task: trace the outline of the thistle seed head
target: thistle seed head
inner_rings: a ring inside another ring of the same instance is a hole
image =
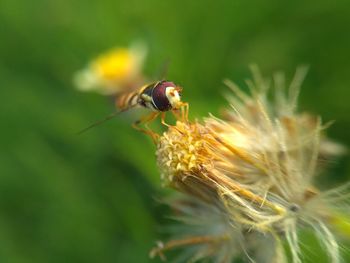
[[[202,123],[179,121],[159,138],[157,149],[157,159],[164,184],[190,196],[197,198],[206,204],[216,206],[226,219],[228,225],[238,230],[243,251],[249,250],[251,245],[241,240],[249,240],[249,236],[262,235],[272,239],[277,254],[282,258],[282,240],[286,240],[290,248],[293,263],[301,263],[298,230],[308,227],[314,229],[316,234],[324,245],[333,263],[339,262],[339,249],[331,229],[337,209],[348,209],[346,199],[349,195],[349,186],[328,191],[316,187],[317,176],[323,168],[320,164],[320,158],[330,158],[339,154],[343,151],[341,147],[327,139],[324,133],[325,126],[319,117],[304,113],[298,113],[296,105],[301,82],[306,72],[305,68],[300,68],[286,92],[283,79],[278,73],[274,79],[274,100],[269,99],[270,84],[263,79],[257,70],[253,69],[254,81],[247,81],[251,94],[245,93],[229,80],[225,82],[236,95],[229,95],[228,100],[232,106],[221,119],[210,116],[204,119]],[[210,227],[206,226],[207,235],[211,235]],[[213,228],[219,227],[214,223]]]

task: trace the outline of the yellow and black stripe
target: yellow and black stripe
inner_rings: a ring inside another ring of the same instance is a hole
[[[150,109],[155,111],[159,111],[158,110],[154,104],[152,98],[152,94],[154,87],[159,83],[157,82],[155,83],[148,84],[140,88],[139,90],[122,95],[117,99],[116,103],[118,108],[123,111],[136,106],[139,105]]]

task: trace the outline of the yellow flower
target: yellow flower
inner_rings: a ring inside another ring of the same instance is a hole
[[[258,236],[267,242],[272,238],[275,252],[267,262],[281,262],[285,260],[281,243],[284,238],[289,246],[294,263],[301,263],[298,230],[307,227],[312,228],[326,248],[332,263],[339,263],[339,248],[331,229],[333,215],[348,195],[349,185],[327,191],[320,190],[315,187],[315,180],[321,169],[318,158],[329,158],[343,152],[342,147],[326,139],[323,133],[325,126],[321,124],[321,119],[307,114],[298,114],[295,109],[300,86],[306,72],[306,68],[299,68],[286,95],[281,75],[276,75],[274,81],[275,100],[269,101],[268,96],[269,86],[256,69],[253,70],[255,82],[248,82],[252,95],[246,94],[230,81],[225,82],[237,94],[228,98],[232,108],[227,110],[223,119],[212,117],[205,118],[203,123],[179,121],[159,138],[156,155],[164,184],[203,202],[210,206],[215,206],[226,220],[223,228],[233,227],[232,231],[239,238],[238,243],[243,244],[242,251],[244,255],[253,245],[247,241],[252,236]],[[189,238],[188,245],[199,242],[219,244],[217,240],[226,240],[223,235],[219,236],[215,230],[219,224],[206,225],[201,237]],[[173,246],[164,245],[164,250],[186,242],[172,242]],[[228,262],[232,259],[233,255],[227,253]],[[163,248],[157,248],[156,252],[161,253]],[[218,257],[212,253],[211,257]],[[191,216],[197,217],[195,213]]]
[[[118,47],[100,55],[88,64],[90,65],[84,69],[77,72],[74,79],[77,88],[82,91],[93,91],[104,94],[113,94],[125,91],[131,87],[129,86],[138,86],[144,79],[142,72],[144,60],[147,52],[145,45],[141,43],[132,44],[130,48],[126,48]]]
[[[126,48],[117,48],[107,53],[100,55],[96,60],[92,62],[92,67],[95,72],[103,79],[108,81],[112,81],[116,79],[120,79],[124,78],[129,75],[133,72],[133,68],[135,68],[135,63],[132,52]]]

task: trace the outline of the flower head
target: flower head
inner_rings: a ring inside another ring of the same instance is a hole
[[[130,85],[139,85],[143,80],[142,70],[145,57],[147,52],[144,44],[137,43],[128,48],[124,48],[118,47],[100,55],[89,63],[88,67],[77,72],[74,79],[77,89],[84,91],[95,91],[104,94],[113,94],[121,92],[129,88]]]
[[[202,236],[206,237],[202,243],[226,246],[226,234],[219,234],[212,230],[217,229],[219,225],[235,234],[230,236],[230,240],[241,244],[241,250],[250,258],[248,251],[254,250],[252,240],[261,240],[261,245],[267,241],[275,247],[267,262],[281,262],[286,259],[283,254],[282,241],[286,239],[292,255],[293,263],[301,262],[298,231],[306,227],[313,229],[325,247],[333,263],[339,262],[339,248],[332,230],[339,209],[346,209],[349,186],[326,191],[316,187],[316,176],[321,172],[320,157],[329,158],[342,152],[343,148],[325,138],[323,131],[326,127],[318,117],[303,113],[297,113],[296,106],[299,88],[306,71],[305,68],[299,68],[287,92],[284,90],[283,77],[276,75],[274,81],[274,100],[269,100],[269,85],[254,68],[254,82],[248,81],[251,92],[249,96],[230,81],[225,82],[237,94],[228,98],[233,108],[226,111],[223,119],[210,116],[201,123],[197,122],[192,123],[179,121],[159,138],[157,150],[157,157],[164,184],[199,200],[207,205],[216,207],[224,221],[205,226]],[[236,253],[224,254],[228,259],[222,262],[230,262]],[[191,215],[197,217],[198,211]],[[222,247],[216,251],[224,251]]]

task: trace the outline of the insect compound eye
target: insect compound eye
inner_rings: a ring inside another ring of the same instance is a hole
[[[172,82],[167,81],[163,81],[161,82],[160,82],[153,88],[152,95],[153,102],[156,107],[159,111],[166,111],[170,110],[172,106],[171,105],[167,96],[166,93],[167,88],[171,87],[175,88],[177,86]]]

